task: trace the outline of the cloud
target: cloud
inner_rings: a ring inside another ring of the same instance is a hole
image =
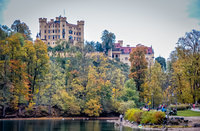
[[[3,23],[3,13],[7,6],[10,1],[11,0],[0,0],[0,24]]]
[[[200,0],[191,0],[190,4],[188,6],[188,10],[187,10],[189,14],[189,17],[194,18],[200,20]]]

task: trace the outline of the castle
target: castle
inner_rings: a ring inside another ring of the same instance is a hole
[[[122,62],[129,65],[130,67],[131,65],[131,64],[129,60],[130,56],[130,54],[133,48],[135,48],[139,46],[145,46],[140,44],[136,45],[136,47],[130,47],[130,45],[127,45],[125,48],[123,45],[123,41],[121,40],[119,40],[118,43],[114,43],[115,48],[109,51],[108,53],[108,57],[111,59],[116,59],[116,58],[120,60]],[[145,54],[146,59],[148,63],[148,67],[151,67],[149,66],[153,65],[154,59],[154,52],[152,48],[153,47],[147,47],[147,54]]]
[[[71,24],[67,22],[67,18],[65,17],[63,17],[59,16],[61,17],[56,17],[56,19],[51,19],[51,20],[47,22],[47,18],[39,18],[39,36],[36,37],[38,37],[43,41],[49,46],[54,47],[56,46],[56,41],[61,40],[69,41],[69,42],[73,43],[84,42],[84,21],[77,21],[77,24]]]

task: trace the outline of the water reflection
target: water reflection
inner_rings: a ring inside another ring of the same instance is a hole
[[[5,121],[0,121],[0,130],[3,131],[134,131],[132,130],[136,131],[137,130],[133,129],[127,127],[119,126],[118,127],[114,126],[114,123],[109,123],[105,121],[95,120],[96,121],[92,120],[3,120]]]

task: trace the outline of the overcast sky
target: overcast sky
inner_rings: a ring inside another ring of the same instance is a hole
[[[39,23],[38,18],[42,17],[46,17],[48,20],[55,17],[60,15],[64,16],[64,9],[65,11],[65,15],[69,23],[76,24],[77,20],[85,20],[85,40],[92,41],[101,41],[100,39],[102,31],[106,29],[112,32],[116,35],[116,41],[123,40],[126,46],[128,44],[134,46],[139,43],[143,44],[147,46],[152,46],[155,53],[155,57],[162,56],[168,58],[171,51],[173,51],[179,38],[185,35],[185,32],[189,32],[193,29],[199,30],[200,16],[200,2],[197,0],[0,0],[0,24],[4,24],[10,27],[14,20],[19,19],[27,24],[31,30],[33,39],[35,39],[36,34],[39,29]]]

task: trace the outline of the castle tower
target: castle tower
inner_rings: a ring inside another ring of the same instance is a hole
[[[45,32],[46,28],[47,20],[46,18],[39,18],[39,28],[40,26],[39,35],[41,40],[46,40],[45,36]]]

